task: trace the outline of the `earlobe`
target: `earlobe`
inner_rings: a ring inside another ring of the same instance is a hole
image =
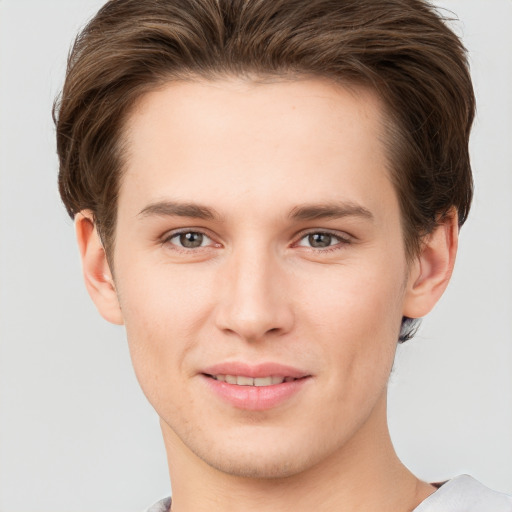
[[[75,230],[81,258],[84,281],[88,292],[101,315],[109,322],[120,325],[124,323],[115,288],[114,282],[107,259],[106,254],[94,223],[92,212],[85,210],[78,213],[75,217]]]
[[[458,219],[456,211],[452,209],[447,215],[440,219],[435,229],[425,237],[420,251],[415,261],[411,262],[405,299],[403,316],[411,318],[421,318],[431,311],[444,292],[452,275],[458,244]]]

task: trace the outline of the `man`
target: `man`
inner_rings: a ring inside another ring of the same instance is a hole
[[[110,322],[125,325],[133,364],[143,390],[160,417],[173,489],[172,511],[271,510],[362,510],[399,511],[512,510],[512,499],[488,490],[469,477],[459,477],[439,487],[419,480],[396,457],[386,425],[386,387],[397,343],[412,337],[416,320],[429,312],[445,290],[453,268],[459,228],[467,217],[473,191],[467,143],[474,114],[474,98],[463,46],[430,6],[422,1],[245,0],[110,0],[79,36],[71,55],[61,101],[56,111],[61,194],[70,215],[74,217],[87,288],[100,313]],[[171,502],[166,499],[150,510],[170,510]]]

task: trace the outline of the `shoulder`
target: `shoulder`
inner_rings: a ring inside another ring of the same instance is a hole
[[[171,498],[169,497],[159,501],[147,509],[145,512],[169,512],[171,505]]]
[[[512,512],[512,496],[491,490],[470,476],[468,475],[460,475],[444,484],[416,508],[413,512]]]

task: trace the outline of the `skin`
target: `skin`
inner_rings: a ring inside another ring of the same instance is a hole
[[[386,416],[386,387],[393,361],[402,316],[421,317],[428,313],[446,288],[453,266],[457,243],[456,213],[447,216],[424,242],[421,252],[411,262],[406,259],[398,199],[389,177],[387,157],[382,139],[381,106],[377,97],[368,90],[347,90],[319,79],[260,84],[229,78],[224,80],[171,83],[143,97],[127,122],[125,134],[128,151],[120,190],[114,254],[115,281],[88,211],[78,214],[76,224],[87,287],[101,314],[109,321],[125,325],[133,364],[142,389],[160,416],[173,488],[173,511],[321,511],[348,510],[410,511],[435,489],[415,478],[397,459],[389,437]],[[298,368],[309,376],[299,392],[278,406],[262,411],[242,410],[218,398],[206,385],[202,369],[225,361],[274,362]],[[184,232],[200,241],[199,247],[183,247]]]

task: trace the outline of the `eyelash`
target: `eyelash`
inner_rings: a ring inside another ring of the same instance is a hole
[[[353,242],[349,235],[343,236],[341,234],[326,230],[310,230],[310,231],[300,233],[298,240],[291,245],[294,247],[300,247],[317,252],[325,253],[339,250]],[[196,252],[200,249],[205,249],[212,246],[221,247],[221,244],[214,242],[211,236],[201,229],[192,229],[188,228],[168,233],[162,240],[161,245],[171,245],[174,250],[187,253]],[[173,243],[170,241],[184,234],[199,234],[209,239],[214,244],[209,244],[205,246],[201,246],[194,248],[187,248]],[[332,245],[322,248],[317,248],[309,246],[300,245],[300,242],[311,235],[327,235],[337,240],[338,242]]]
[[[171,240],[186,234],[199,234],[207,238],[213,242],[212,237],[202,230],[198,229],[193,229],[188,228],[172,232],[165,235],[161,242],[162,246],[167,245],[172,246],[173,250],[188,253],[195,252],[199,249],[204,249],[212,245],[212,244],[205,246],[200,246],[196,248],[188,248],[172,243]],[[213,245],[220,247],[220,244],[214,242]]]
[[[294,243],[294,246],[303,247],[307,250],[324,253],[336,251],[343,249],[347,245],[351,244],[353,239],[348,235],[343,235],[337,232],[333,232],[328,230],[310,230],[310,231],[301,233],[298,241]],[[309,246],[305,246],[299,245],[300,242],[311,235],[327,235],[337,240],[337,243],[328,246],[324,248],[317,248]]]

